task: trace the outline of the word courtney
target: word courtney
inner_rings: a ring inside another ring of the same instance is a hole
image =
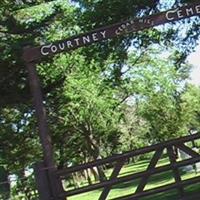
[[[50,54],[55,53],[66,50],[77,48],[81,46],[82,46],[106,39],[106,30],[102,31],[91,33],[87,35],[85,35],[78,37],[70,39],[68,39],[68,40],[53,44],[45,45],[41,47],[41,51],[40,49],[42,55],[46,56]]]

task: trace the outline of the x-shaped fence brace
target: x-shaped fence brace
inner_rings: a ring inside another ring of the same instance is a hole
[[[186,166],[190,165],[194,165],[200,161],[200,154],[195,151],[190,147],[188,147],[185,143],[191,142],[200,138],[200,134],[195,134],[195,135],[183,137],[181,138],[165,142],[122,154],[113,156],[103,159],[89,163],[72,167],[62,170],[57,170],[56,175],[58,180],[64,180],[69,177],[73,173],[105,165],[110,165],[114,163],[114,168],[108,180],[107,180],[87,186],[84,186],[80,188],[61,192],[58,196],[62,199],[72,196],[104,188],[98,200],[106,200],[113,186],[131,181],[139,180],[136,190],[132,194],[113,199],[114,200],[137,200],[142,197],[145,197],[176,189],[178,192],[180,199],[185,198],[186,200],[185,194],[184,187],[196,183],[200,183],[200,177],[196,177],[186,180],[182,180],[180,173],[180,168]],[[127,161],[131,158],[147,154],[149,153],[153,153],[153,155],[146,170],[141,172],[131,174],[119,177],[122,167],[127,164]],[[148,183],[150,179],[153,175],[160,174],[172,170],[175,182],[154,188],[145,190],[145,187]],[[164,153],[164,149],[170,162],[171,163],[161,166],[156,166]],[[177,160],[175,152],[178,149],[188,155],[188,158],[183,160]]]

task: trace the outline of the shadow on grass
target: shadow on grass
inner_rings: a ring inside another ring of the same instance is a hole
[[[170,179],[173,179],[173,175],[171,171],[169,171],[156,175],[152,175],[149,179],[148,183],[155,186],[156,187],[161,184],[163,185],[163,183],[169,182]],[[112,187],[114,189],[120,189],[128,187],[131,187],[136,188],[139,183],[139,181],[142,179],[140,178],[124,183],[118,184]]]

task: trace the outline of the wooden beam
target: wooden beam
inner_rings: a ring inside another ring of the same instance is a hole
[[[175,146],[179,149],[181,150],[192,157],[199,157],[200,155],[199,153],[195,152],[195,151],[184,144],[176,144]]]
[[[180,197],[184,197],[184,189],[180,183],[182,182],[181,177],[179,171],[179,169],[178,168],[173,166],[176,162],[176,156],[175,154],[172,146],[168,147],[167,146],[167,151],[170,161],[172,169],[174,176],[175,182],[176,182],[178,186],[177,187]]]
[[[148,166],[146,171],[148,172],[153,169],[155,169],[156,165],[157,164],[159,159],[160,159],[163,152],[163,148],[161,148],[157,150],[154,154],[154,155],[149,164],[149,166]],[[153,174],[149,173],[148,174],[142,177],[140,182],[137,188],[135,193],[138,193],[143,192],[144,189],[147,183],[149,178],[149,177]]]
[[[120,160],[117,162],[113,171],[110,178],[110,181],[116,180],[118,175],[119,175],[119,173],[124,164],[126,159],[121,159],[123,160]],[[108,185],[110,186],[104,187],[104,189],[99,198],[99,200],[106,200],[107,197],[113,185]]]

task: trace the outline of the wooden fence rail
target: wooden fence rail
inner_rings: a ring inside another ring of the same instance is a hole
[[[61,170],[56,170],[53,176],[55,185],[59,185],[63,180],[67,180],[72,174],[93,168],[97,167],[101,167],[106,165],[113,166],[113,170],[108,180],[104,180],[87,186],[79,187],[81,188],[71,189],[66,191],[62,188],[57,195],[56,200],[65,199],[68,197],[85,193],[90,192],[96,190],[102,190],[102,191],[98,199],[100,200],[104,200],[108,199],[109,194],[113,187],[114,186],[132,181],[139,180],[136,190],[131,195],[121,196],[112,200],[138,200],[142,198],[168,191],[172,190],[176,190],[181,200],[183,199],[186,200],[185,187],[198,183],[200,183],[200,176],[184,180],[181,179],[180,168],[186,166],[195,164],[200,162],[200,154],[185,144],[200,139],[200,134],[196,134],[194,135],[188,136],[154,145],[121,154],[111,156],[107,158],[76,166]],[[134,157],[143,155],[148,153],[154,154],[153,155],[145,171],[135,173],[123,176],[119,176],[121,169],[125,166],[129,159]],[[154,188],[145,190],[145,187],[148,183],[150,178],[154,175],[158,175],[164,172],[169,172],[167,171],[172,171],[175,182]],[[169,159],[170,163],[162,166],[157,166],[158,162],[161,158],[164,152]],[[177,159],[175,149],[178,149],[190,156],[186,159],[182,160]],[[42,178],[37,178],[37,180],[40,180],[40,188],[41,184]],[[90,200],[89,196],[87,200]]]

